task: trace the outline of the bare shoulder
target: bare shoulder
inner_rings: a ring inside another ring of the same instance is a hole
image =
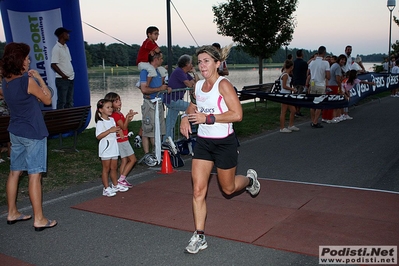
[[[234,90],[234,88],[232,84],[228,79],[225,78],[221,80],[219,84],[219,90],[223,90],[226,91],[230,90]]]

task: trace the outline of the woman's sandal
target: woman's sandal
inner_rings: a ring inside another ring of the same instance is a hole
[[[48,228],[52,228],[56,226],[59,223],[55,222],[55,224],[51,225],[52,224],[54,220],[50,220],[50,218],[47,223],[46,224],[46,225],[40,227],[36,227],[34,226],[35,231],[42,231]]]
[[[27,221],[31,219],[32,217],[31,215],[27,215],[21,214],[19,217],[14,220],[7,220],[7,224],[11,225],[21,221]]]

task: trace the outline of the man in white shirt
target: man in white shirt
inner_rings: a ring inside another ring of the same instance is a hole
[[[53,48],[52,52],[51,65],[52,69],[56,72],[56,82],[55,82],[57,89],[57,109],[69,108],[74,106],[73,98],[74,90],[74,72],[73,67],[71,61],[72,61],[69,49],[66,43],[69,39],[69,33],[70,31],[62,27],[56,29],[54,34],[58,37],[58,41]]]
[[[362,60],[360,56],[357,56],[355,60],[352,64],[350,69],[352,70],[356,70],[358,74],[360,73],[364,73],[366,72],[364,67],[362,63]]]
[[[310,74],[310,94],[326,94],[326,80],[330,80],[330,66],[327,60],[323,60],[326,53],[326,47],[320,46],[318,50],[318,54],[315,60],[312,61],[309,65],[308,74]],[[324,127],[318,122],[321,112],[321,109],[310,109],[312,123],[311,124],[311,128],[320,128]]]
[[[345,54],[347,58],[347,60],[346,65],[342,67],[342,69],[344,72],[345,73],[351,70],[351,66],[353,62],[351,55],[352,51],[352,46],[348,45],[347,45],[345,49]]]

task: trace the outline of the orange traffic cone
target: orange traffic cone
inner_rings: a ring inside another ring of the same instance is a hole
[[[161,173],[163,174],[167,174],[172,173],[174,172],[173,167],[171,163],[170,156],[168,150],[164,150],[164,153],[162,163]]]

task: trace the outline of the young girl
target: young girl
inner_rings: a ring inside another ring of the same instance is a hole
[[[128,139],[128,126],[129,122],[133,119],[134,115],[138,114],[137,112],[133,112],[133,110],[130,110],[126,117],[120,112],[122,103],[120,97],[117,93],[111,92],[105,96],[105,100],[109,100],[112,102],[113,112],[111,116],[115,121],[117,126],[119,126],[123,135],[117,134],[117,141],[119,149],[121,159],[120,170],[120,176],[118,180],[118,184],[130,188],[133,186],[126,180],[126,177],[129,173],[137,161],[134,151]]]
[[[346,99],[349,101],[350,97],[350,91],[355,85],[360,83],[361,84],[375,85],[375,83],[373,82],[364,81],[357,78],[357,71],[353,69],[349,71],[347,75],[348,77],[342,81],[342,91]],[[343,111],[342,119],[346,120],[350,120],[354,118],[348,115],[348,109],[346,106]]]
[[[293,125],[295,117],[296,108],[293,105],[281,104],[280,123],[280,132],[283,133],[289,133],[293,131],[299,131],[299,128]],[[291,79],[290,75],[292,72],[294,66],[292,61],[290,60],[286,60],[283,67],[282,73],[280,77],[281,89],[280,93],[291,93],[296,92],[295,88],[291,87]],[[287,108],[290,111],[289,126],[288,128],[285,128],[285,119]]]
[[[128,188],[118,184],[117,179],[117,167],[119,152],[116,136],[116,132],[120,132],[120,128],[116,125],[114,120],[111,116],[113,111],[112,104],[110,100],[102,99],[97,102],[97,109],[95,114],[96,130],[96,136],[99,141],[99,156],[101,159],[103,168],[102,170],[103,196],[109,196],[107,197],[115,196],[117,191],[123,192],[128,190]],[[111,188],[109,185],[109,181],[108,178],[109,174],[112,182]]]

